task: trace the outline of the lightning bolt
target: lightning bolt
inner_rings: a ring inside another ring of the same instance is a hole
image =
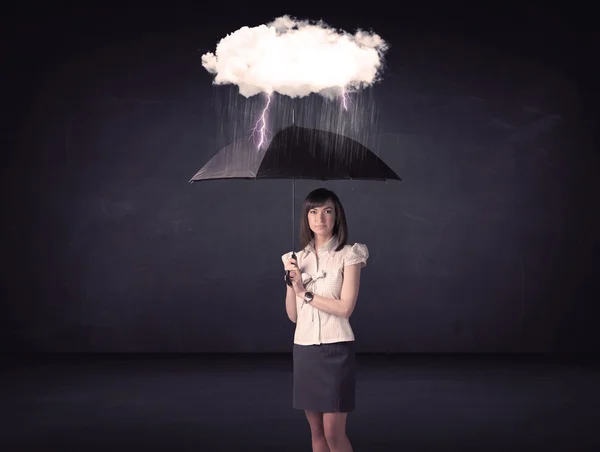
[[[347,105],[348,99],[347,94],[345,88],[342,88],[342,106],[347,112]]]
[[[257,132],[259,135],[259,141],[257,147],[259,150],[266,141],[266,135],[268,131],[266,124],[266,115],[270,104],[271,98],[271,93],[267,93],[267,102],[259,118],[256,123],[254,128],[252,130],[252,138]]]

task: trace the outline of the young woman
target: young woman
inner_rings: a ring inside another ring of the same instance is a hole
[[[339,198],[331,191],[321,188],[311,192],[304,201],[300,225],[300,251],[296,253],[297,260],[291,259],[292,251],[281,256],[285,270],[290,271],[291,287],[287,286],[286,309],[289,319],[296,324],[293,351],[293,407],[304,411],[310,425],[313,452],[342,452],[353,451],[346,433],[346,417],[355,408],[355,339],[349,320],[358,298],[361,268],[365,266],[369,255],[366,245],[357,243],[353,245],[346,244],[347,228],[344,210]]]

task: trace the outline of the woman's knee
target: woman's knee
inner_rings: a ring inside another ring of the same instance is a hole
[[[325,437],[330,448],[335,448],[345,440],[346,436],[345,428],[346,424],[346,415],[339,413],[325,414],[323,424]]]
[[[324,428],[324,434],[325,438],[330,448],[337,449],[339,445],[341,445],[345,439],[345,433],[343,430],[328,428]]]

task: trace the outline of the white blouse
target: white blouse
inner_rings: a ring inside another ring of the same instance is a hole
[[[302,279],[307,291],[328,298],[340,299],[343,280],[344,267],[359,263],[364,267],[366,265],[369,254],[367,246],[363,244],[345,245],[341,251],[334,251],[338,244],[337,237],[333,236],[326,244],[319,247],[318,254],[314,250],[314,240],[302,250],[296,253],[297,263],[302,273]],[[310,303],[305,303],[302,297],[296,297],[297,317],[294,339],[294,343],[300,345],[313,345],[355,340],[354,333],[347,318],[336,316],[314,308]],[[282,261],[285,265],[286,260],[291,257],[292,251],[282,255]]]

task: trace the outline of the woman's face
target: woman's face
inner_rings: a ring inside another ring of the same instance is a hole
[[[314,234],[325,238],[333,235],[333,230],[335,223],[335,209],[332,201],[328,200],[321,206],[315,207],[308,212],[308,219],[309,225]]]

